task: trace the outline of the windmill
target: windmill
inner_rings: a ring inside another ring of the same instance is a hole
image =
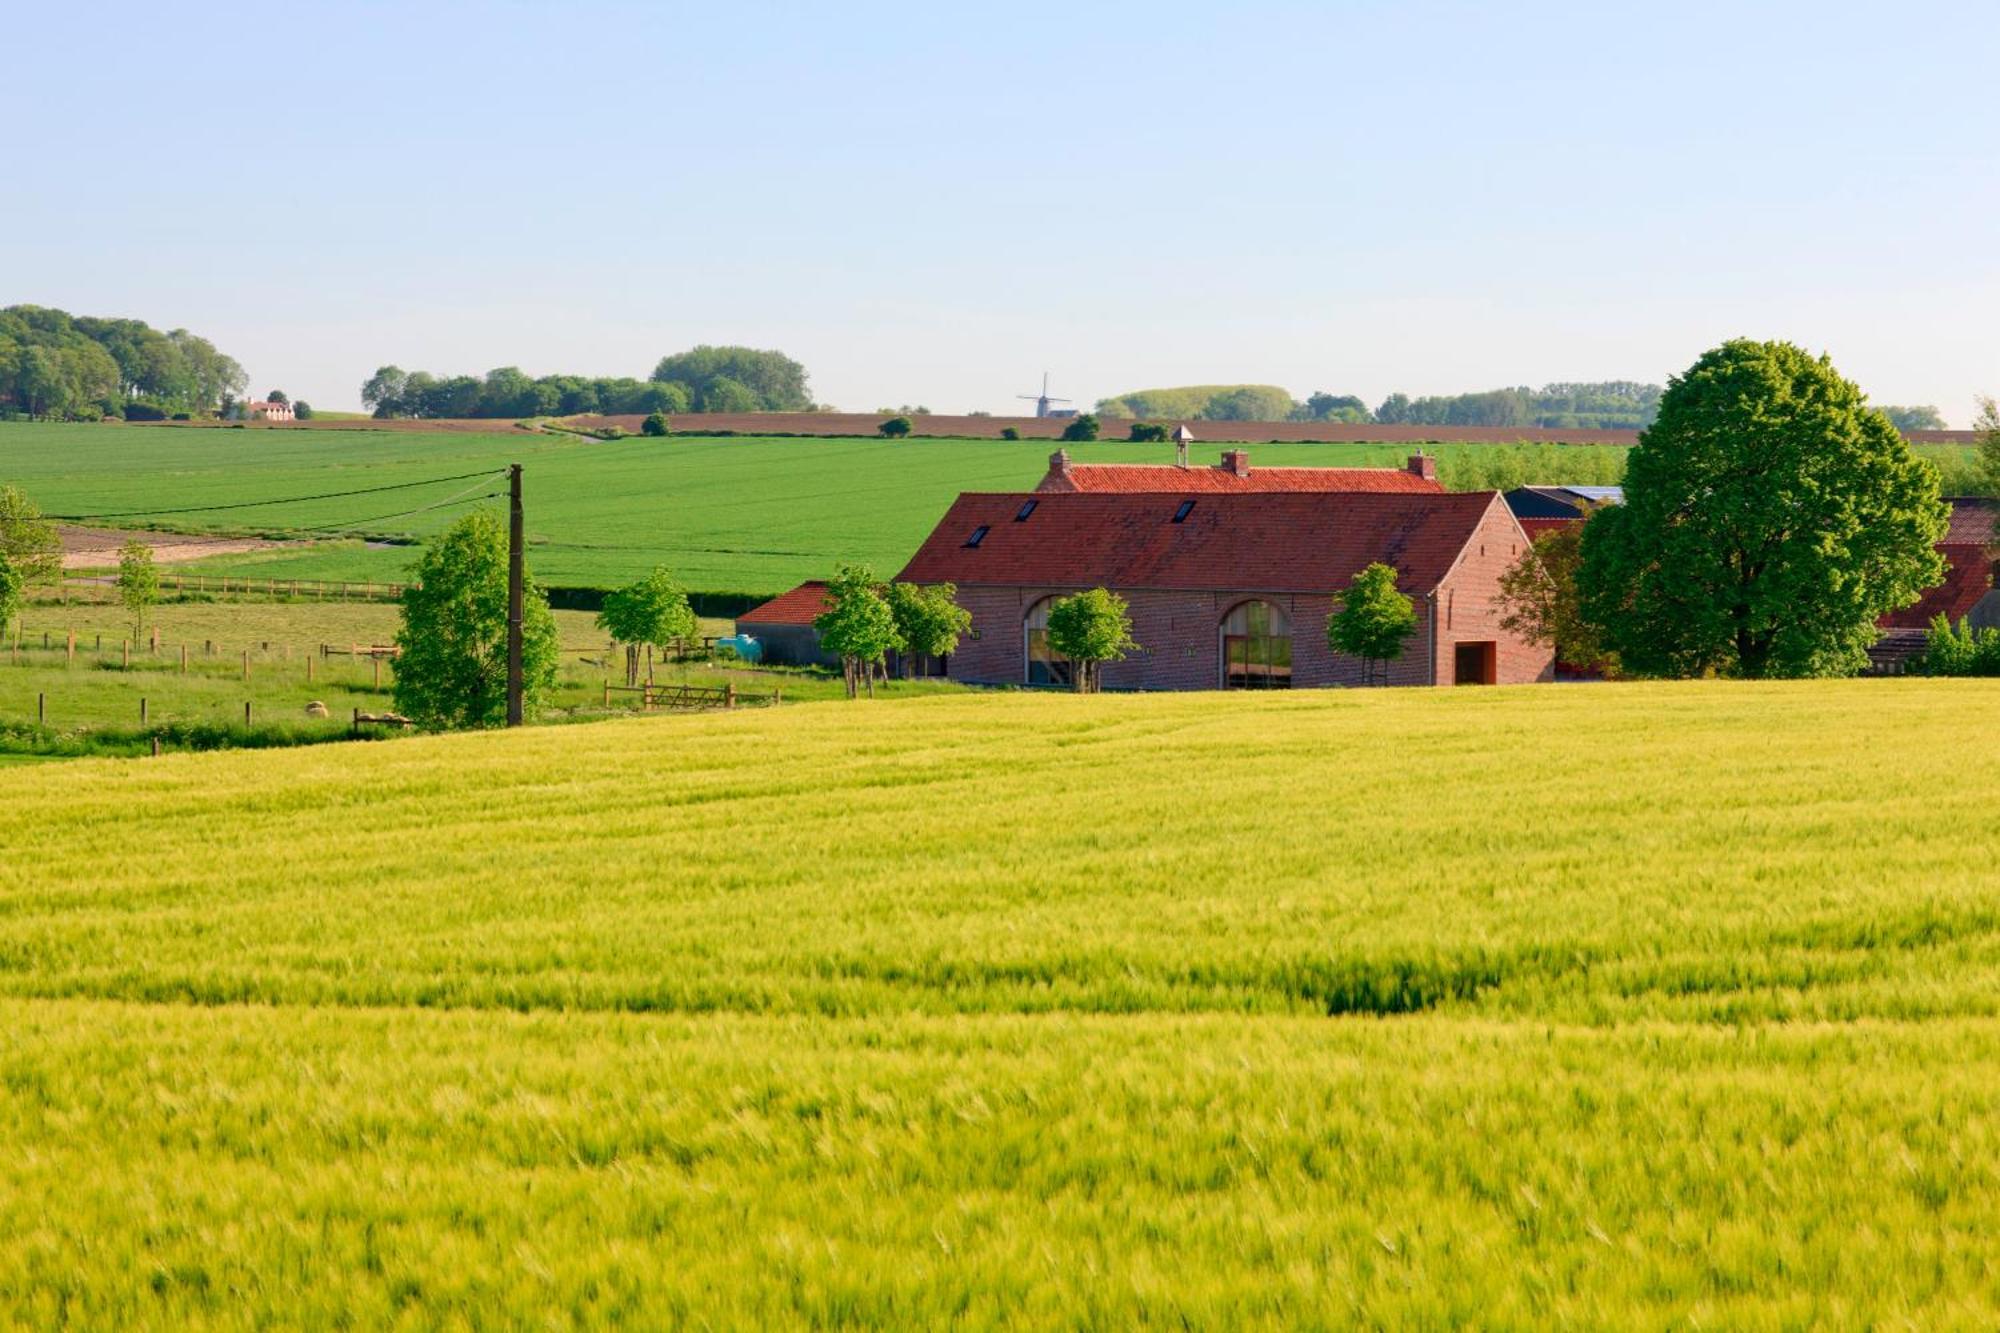
[[[1050,403],[1067,403],[1073,400],[1058,397],[1052,398],[1048,392],[1049,373],[1045,371],[1043,388],[1039,396],[1033,395],[1017,395],[1018,398],[1036,402],[1035,417],[1044,418],[1051,416]]]

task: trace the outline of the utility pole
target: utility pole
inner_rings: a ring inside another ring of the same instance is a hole
[[[517,727],[523,724],[523,633],[524,609],[524,519],[522,489],[522,466],[518,463],[510,466],[510,517],[509,540],[506,703],[508,727]]]

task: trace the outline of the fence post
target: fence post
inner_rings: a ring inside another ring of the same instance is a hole
[[[68,632],[66,654],[66,667],[73,667],[74,662],[76,634],[72,627]]]
[[[248,649],[244,649],[242,655],[242,678],[247,682],[250,678],[250,653]]]
[[[139,700],[139,716],[141,725],[146,726],[148,718],[148,708],[146,698],[142,696]]]
[[[782,700],[782,687],[774,684],[772,696],[772,702],[774,706],[781,704]]]
[[[184,675],[187,673],[188,665],[188,653],[187,644],[182,644],[180,650],[180,673]]]
[[[608,675],[603,679],[603,707],[608,709],[610,702],[610,689]]]
[[[725,709],[734,709],[736,700],[736,691],[734,681],[732,680],[725,683],[725,696],[724,703]]]
[[[310,653],[305,657],[306,667],[306,680],[308,684],[312,683],[314,679],[314,658]]]
[[[46,694],[38,692],[37,701],[37,716],[38,726],[46,726]]]
[[[252,705],[250,701],[246,700],[244,706],[244,724],[247,730],[252,724]]]
[[[156,655],[159,651],[160,645],[160,631],[156,624],[151,631],[151,637],[150,652]]]
[[[375,688],[379,689],[381,682],[381,657],[378,655],[372,655],[373,667],[373,684]]]
[[[159,757],[160,753],[160,740],[158,736],[151,737],[151,753],[152,757]]]
[[[130,649],[131,645],[129,640],[121,641],[121,667],[129,668]]]
[[[50,647],[50,636],[48,631],[44,631],[43,638],[43,648],[46,652]],[[16,638],[18,643],[21,631],[17,625],[17,634]]]

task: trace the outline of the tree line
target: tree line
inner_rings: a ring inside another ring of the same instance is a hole
[[[661,358],[648,379],[557,374],[533,378],[514,366],[493,369],[484,376],[440,376],[390,365],[379,368],[361,387],[361,399],[377,418],[519,418],[587,414],[632,415],[814,410],[804,366],[779,351],[705,345]]]
[[[1522,386],[1453,395],[1390,394],[1372,410],[1359,396],[1316,391],[1301,402],[1277,385],[1209,385],[1138,391],[1100,400],[1096,407],[1100,416],[1156,419],[1250,421],[1317,421],[1360,424],[1559,429],[1645,430],[1657,419],[1663,387],[1624,380],[1592,383],[1556,382],[1533,388]],[[1935,406],[1888,406],[1879,409],[1899,431],[1944,429],[1944,418]]]
[[[248,383],[242,367],[207,340],[182,329],[161,332],[136,319],[77,316],[52,308],[17,304],[0,310],[0,414],[59,420],[206,415],[222,410]]]

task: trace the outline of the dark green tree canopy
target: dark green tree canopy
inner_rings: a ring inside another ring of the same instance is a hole
[[[1712,350],[1669,384],[1656,421],[1628,457],[1624,504],[1599,511],[1586,523],[1578,581],[1585,613],[1630,675],[1687,676],[1714,673],[1749,677],[1847,675],[1864,666],[1879,616],[1912,603],[1944,573],[1934,546],[1945,530],[1949,511],[1939,498],[1937,473],[1830,363],[1789,343],[1734,340]]]
[[[1099,420],[1094,414],[1083,413],[1070,420],[1061,432],[1060,439],[1065,442],[1088,442],[1097,440],[1099,436]]]
[[[394,696],[398,710],[430,729],[497,727],[506,722],[507,613],[508,609],[507,538],[504,524],[496,514],[480,509],[459,520],[428,545],[413,569],[414,580],[403,595],[402,625],[394,638],[400,652],[395,668]],[[524,714],[537,714],[556,682],[559,649],[555,623],[545,597],[529,575],[525,590],[523,636]]]
[[[594,413],[629,415],[808,409],[805,369],[780,353],[737,348],[700,348],[661,360],[652,379],[555,375],[532,378],[516,367],[497,367],[483,376],[439,377],[390,365],[379,368],[361,387],[362,402],[379,418],[511,418]]]
[[[812,408],[804,367],[781,352],[743,347],[705,345],[661,359],[651,377],[654,381],[679,383],[693,396],[695,411],[806,411]]]
[[[912,423],[908,416],[892,416],[878,424],[878,430],[881,435],[890,438],[900,438],[910,435],[912,428]]]
[[[970,630],[971,614],[956,603],[956,588],[953,584],[921,585],[910,583],[893,583],[884,592],[903,651],[908,655],[943,657],[955,652],[962,636]],[[905,674],[909,674],[911,664],[906,655]]]
[[[239,365],[205,340],[180,329],[162,333],[139,320],[75,317],[56,309],[23,305],[0,309],[0,408],[45,417],[95,416],[122,411],[124,403],[141,399],[158,409],[208,413],[245,387],[246,379]]]
[[[665,567],[656,567],[645,578],[607,594],[595,623],[621,644],[649,644],[660,648],[697,637],[698,623],[684,590]]]
[[[1073,663],[1072,686],[1077,692],[1094,692],[1099,688],[1102,663],[1121,660],[1139,646],[1132,637],[1128,603],[1123,598],[1100,587],[1058,599],[1049,609],[1047,632],[1050,646]]]

